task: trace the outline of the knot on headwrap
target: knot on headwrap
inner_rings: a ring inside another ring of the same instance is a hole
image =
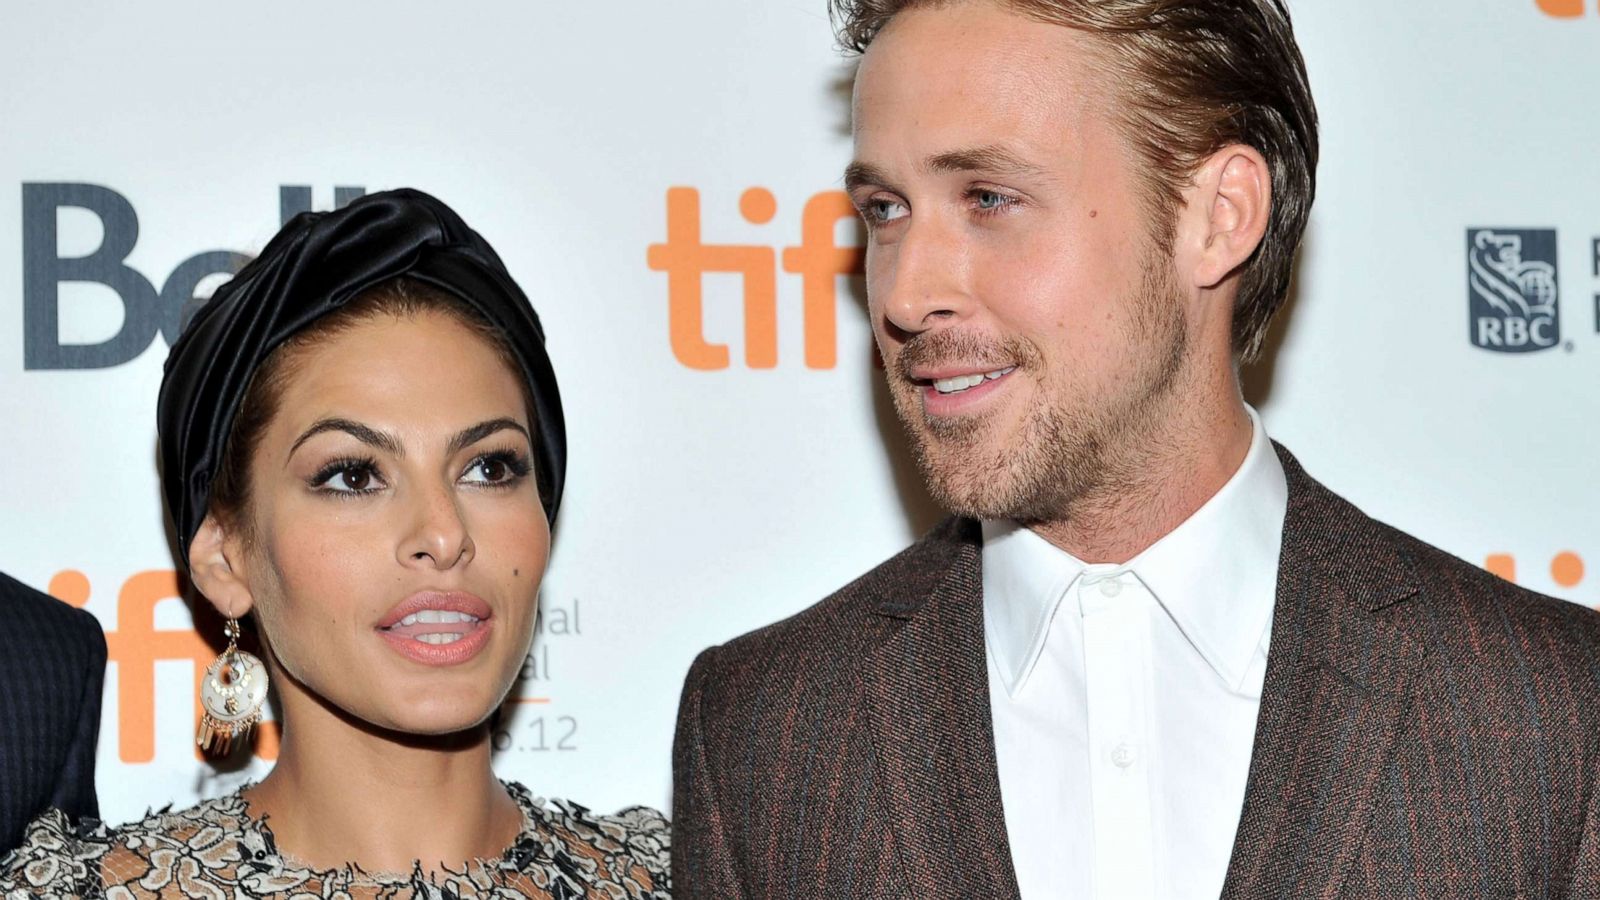
[[[272,352],[295,334],[369,288],[401,275],[427,283],[458,297],[504,336],[519,363],[534,402],[533,451],[537,468],[546,475],[542,501],[547,517],[554,522],[565,474],[566,438],[560,398],[538,317],[494,250],[450,208],[427,193],[403,189],[367,195],[332,213],[302,213],[289,221],[256,257],[199,309],[172,347],[166,362],[157,411],[163,490],[185,556],[207,512],[211,491],[233,423],[255,374]]]

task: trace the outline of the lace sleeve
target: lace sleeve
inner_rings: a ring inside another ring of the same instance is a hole
[[[671,880],[670,823],[659,811],[649,807],[637,806],[622,810],[612,817],[623,829],[626,836],[623,841],[627,854],[650,876],[651,892],[645,896],[662,900],[670,897]]]
[[[0,860],[0,896],[8,900],[31,900],[35,898],[62,898],[98,895],[99,861],[110,847],[103,824],[87,819],[74,826],[60,810],[50,810],[36,818],[27,828],[23,844]]]
[[[662,813],[644,806],[629,807],[610,815],[596,815],[586,807],[568,800],[554,800],[548,810],[538,807],[545,801],[530,801],[525,788],[514,784],[508,786],[527,811],[542,822],[537,834],[529,836],[526,851],[515,862],[518,868],[537,877],[540,870],[569,881],[571,890],[591,892],[583,894],[630,900],[667,900],[670,896],[670,827]],[[555,897],[580,896],[576,893],[554,893]]]

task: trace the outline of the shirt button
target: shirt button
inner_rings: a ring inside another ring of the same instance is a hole
[[[1112,761],[1117,767],[1125,769],[1131,767],[1137,760],[1137,751],[1128,744],[1124,743],[1116,746],[1113,750],[1111,756]]]
[[[1101,594],[1108,598],[1115,598],[1122,592],[1122,585],[1119,579],[1108,579],[1100,582],[1099,587]]]

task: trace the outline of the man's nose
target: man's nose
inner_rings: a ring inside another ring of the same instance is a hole
[[[918,334],[955,323],[971,313],[974,303],[969,286],[969,260],[960,232],[936,221],[912,222],[891,253],[879,255],[888,271],[883,272],[881,306],[882,314],[889,324],[907,335]]]

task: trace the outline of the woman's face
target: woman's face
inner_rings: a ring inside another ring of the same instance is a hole
[[[295,351],[276,413],[261,437],[251,464],[251,539],[231,536],[261,628],[282,673],[279,687],[291,716],[297,693],[309,693],[374,726],[409,734],[446,734],[480,724],[504,698],[531,644],[539,584],[548,560],[550,534],[532,470],[530,428],[519,378],[483,339],[446,314],[425,312],[402,318],[380,314]]]

